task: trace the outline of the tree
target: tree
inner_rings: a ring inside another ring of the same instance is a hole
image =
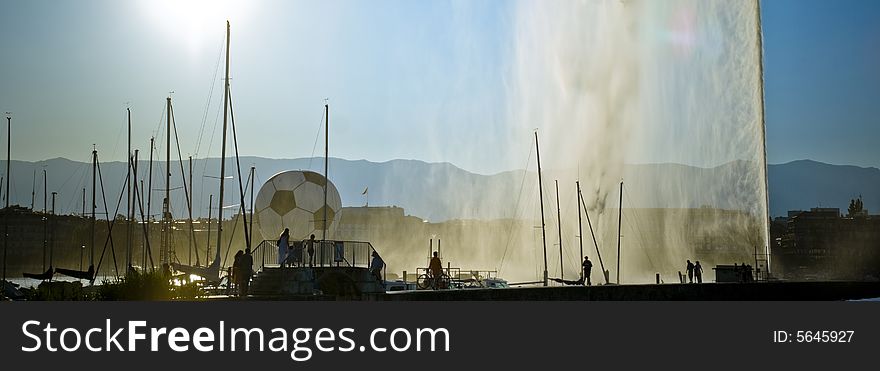
[[[860,195],[858,199],[852,199],[848,208],[848,217],[854,217],[863,213],[864,207],[863,202]]]

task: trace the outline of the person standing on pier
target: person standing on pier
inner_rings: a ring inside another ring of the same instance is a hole
[[[693,263],[689,260],[687,260],[687,273],[689,281],[689,283],[693,283],[694,273],[694,269],[695,267]]]
[[[593,265],[592,262],[588,259],[588,255],[584,257],[584,262],[582,263],[583,275],[583,281],[587,286],[591,285],[591,270]]]
[[[277,256],[279,266],[283,266],[288,252],[289,246],[289,228],[285,228],[281,234],[277,242],[278,255]]]
[[[438,256],[438,252],[433,252],[433,256],[430,261],[428,269],[431,274],[432,278],[432,285],[434,289],[439,288],[439,284],[442,277],[442,262]]]
[[[310,234],[310,238],[307,242],[307,251],[309,255],[309,267],[313,267],[315,263],[315,243],[316,243],[314,234]]]
[[[384,284],[384,281],[381,274],[382,270],[385,266],[385,264],[383,260],[376,251],[372,251],[372,260],[370,266],[370,272],[376,279]]]
[[[703,269],[699,261],[695,262],[694,270],[694,274],[698,283],[702,283],[702,275]]]
[[[229,282],[235,287],[230,287],[233,289],[237,289],[239,285],[241,277],[241,259],[244,254],[243,250],[238,250],[234,256],[234,260],[232,270],[231,279]]]
[[[249,246],[245,251],[244,255],[240,258],[240,269],[239,294],[240,297],[247,297],[248,294],[249,284],[253,271],[253,258]]]
[[[294,267],[297,260],[296,257],[296,246],[292,245],[287,249],[286,256],[284,260],[284,264],[288,267]]]

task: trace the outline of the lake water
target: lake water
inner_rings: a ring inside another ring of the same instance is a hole
[[[36,287],[43,281],[39,280],[21,277],[15,278],[8,278],[7,280],[18,285],[23,288]],[[80,281],[84,286],[88,286],[88,281],[60,275],[56,275],[53,279],[53,281],[74,282]],[[115,277],[109,276],[98,276],[95,281],[95,285],[100,285],[103,280],[111,280]]]

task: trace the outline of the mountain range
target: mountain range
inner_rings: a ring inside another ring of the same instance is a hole
[[[448,163],[431,163],[415,160],[394,160],[383,162],[330,158],[330,178],[339,191],[344,206],[401,206],[410,214],[432,221],[475,218],[522,218],[520,202],[530,199],[526,195],[535,192],[536,174],[532,171],[517,170],[488,175],[475,174]],[[768,166],[771,216],[780,216],[791,210],[808,209],[812,207],[837,207],[844,212],[851,199],[861,196],[869,211],[880,212],[880,168],[827,164],[809,160],[801,160]],[[742,194],[742,185],[724,178],[743,173],[744,163],[733,162],[709,169],[676,164],[627,165],[624,172],[630,194],[634,195],[630,205],[637,207],[701,207],[718,194]],[[57,192],[56,213],[82,213],[83,189],[91,200],[92,164],[57,158],[38,162],[12,161],[11,204],[43,210],[43,170],[47,171],[46,208],[51,210],[51,192]],[[256,168],[255,185],[256,190],[272,175],[284,170],[307,169],[323,173],[323,158],[276,159],[241,157],[242,183],[246,181],[251,165]],[[127,168],[123,162],[102,162],[96,182],[99,214],[104,208],[104,197],[112,215],[121,199],[117,214],[125,214],[126,201],[120,196]],[[209,195],[217,193],[220,159],[193,159],[193,210],[195,218],[207,216]],[[180,172],[189,173],[189,163],[171,162],[172,213],[177,217],[186,217],[186,204]],[[165,183],[164,164],[157,161],[153,168],[152,215],[160,214]],[[239,203],[239,180],[235,161],[227,159],[227,174],[234,177],[227,182],[224,202],[227,206]],[[734,208],[743,203],[756,202],[754,193],[715,202],[714,206]],[[554,202],[552,183],[554,172],[545,171],[545,202]],[[147,189],[148,161],[138,161],[138,177]],[[666,202],[670,194],[685,195],[686,201],[674,203]],[[650,181],[651,176],[661,174],[669,181],[659,183]],[[564,192],[571,192],[570,202],[574,202],[573,185],[563,184]],[[100,181],[106,188],[102,198]]]

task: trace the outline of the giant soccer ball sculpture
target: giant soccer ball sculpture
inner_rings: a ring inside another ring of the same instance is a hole
[[[324,226],[324,185],[327,184],[327,238],[331,238],[336,225],[335,220],[341,207],[341,199],[338,191],[332,182],[327,182],[323,175],[310,171],[284,171],[273,176],[263,184],[256,197],[254,209],[256,210],[256,221],[259,225],[259,230],[265,239],[276,239],[285,228],[289,228],[291,241],[296,240],[306,239],[313,233],[317,239],[321,239]]]

